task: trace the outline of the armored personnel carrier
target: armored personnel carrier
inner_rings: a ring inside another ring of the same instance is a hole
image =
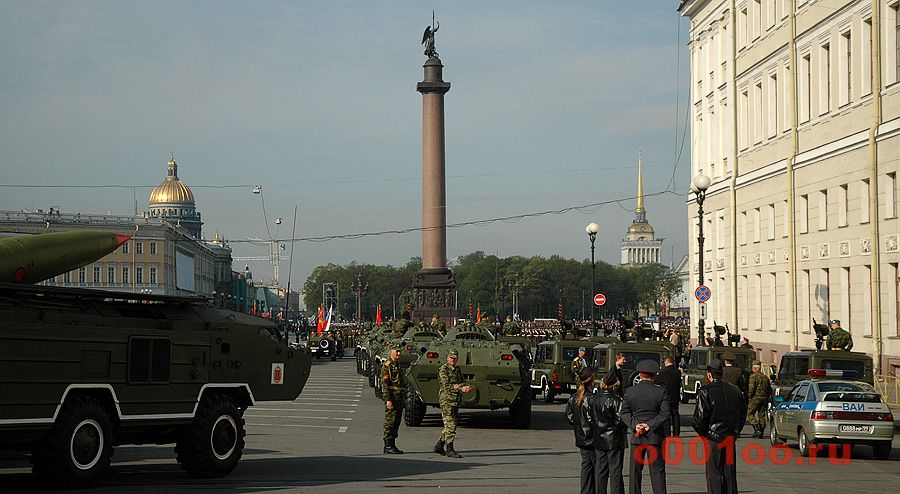
[[[370,387],[375,387],[375,374],[378,372],[372,372],[374,361],[374,355],[378,354],[383,346],[393,335],[393,329],[387,325],[376,326],[360,343],[356,350],[356,358],[358,365],[359,372],[367,377]]]
[[[383,364],[389,357],[391,347],[397,344],[401,345],[399,366],[404,373],[418,357],[424,354],[427,348],[433,341],[442,339],[444,335],[426,326],[416,326],[408,329],[402,337],[388,340],[380,348],[380,352],[373,357],[372,364],[373,374],[375,382],[374,387],[375,397],[382,398],[381,381],[381,374],[380,370]]]
[[[238,465],[245,443],[243,411],[260,401],[295,400],[309,378],[311,362],[307,353],[289,348],[280,329],[269,320],[212,307],[202,298],[184,298],[77,289],[0,284],[0,447],[2,451],[30,452],[34,475],[54,486],[83,487],[95,483],[109,467],[114,446],[128,444],[175,444],[176,459],[190,476],[210,478],[226,476]]]
[[[529,428],[531,421],[531,398],[529,390],[529,372],[530,359],[525,352],[520,351],[519,346],[497,341],[491,332],[481,327],[469,325],[456,325],[442,340],[436,340],[421,352],[417,360],[409,367],[405,419],[408,426],[420,426],[428,406],[439,407],[439,393],[438,370],[445,363],[448,352],[453,348],[459,352],[459,363],[464,381],[474,389],[462,397],[461,409],[487,409],[494,410],[508,408],[510,417],[518,428]]]

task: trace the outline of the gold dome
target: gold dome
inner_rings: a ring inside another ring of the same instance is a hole
[[[645,235],[653,235],[654,231],[653,227],[648,223],[634,223],[628,227],[628,234]]]
[[[173,158],[168,161],[168,172],[166,177],[158,186],[154,188],[150,195],[149,205],[151,206],[162,204],[189,204],[193,206],[195,202],[192,192],[187,185],[178,179],[177,174],[177,164]]]

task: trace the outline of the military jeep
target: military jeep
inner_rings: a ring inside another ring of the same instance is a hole
[[[206,300],[81,289],[0,284],[0,410],[0,451],[29,452],[34,474],[42,481],[61,487],[83,487],[95,483],[108,468],[115,444],[174,444],[178,463],[190,476],[211,478],[227,475],[238,465],[245,443],[243,412],[258,401],[295,400],[309,378],[311,362],[307,353],[288,348],[283,333],[269,320],[208,306]]]
[[[545,402],[552,403],[558,394],[573,394],[577,389],[578,381],[571,368],[572,362],[577,355],[580,347],[586,347],[585,359],[589,364],[592,360],[592,348],[599,343],[609,343],[618,342],[617,338],[597,336],[583,339],[567,338],[543,341],[536,346],[534,359],[530,370],[532,398],[536,398],[538,394],[542,394]]]
[[[781,361],[777,375],[771,376],[773,387],[772,400],[776,396],[785,396],[798,381],[809,379],[808,370],[817,369],[851,371],[857,374],[852,379],[874,385],[873,360],[870,356],[864,353],[839,350],[819,350],[805,349],[800,351],[790,352],[782,356]]]
[[[596,345],[592,350],[591,366],[598,377],[604,375],[610,368],[615,366],[616,356],[620,353],[625,355],[626,360],[622,370],[623,378],[621,385],[624,390],[639,381],[639,375],[636,371],[636,365],[642,360],[653,360],[663,367],[663,358],[673,356],[673,346],[661,342],[647,343],[629,342],[625,343],[617,342],[615,343],[604,343]]]
[[[682,403],[686,403],[695,396],[700,387],[706,384],[707,365],[714,359],[722,359],[723,352],[729,351],[736,355],[735,366],[749,373],[753,361],[757,359],[755,350],[748,348],[721,346],[696,346],[689,353],[685,353],[687,361],[682,370],[682,386],[681,399]]]
[[[339,335],[337,331],[328,331],[321,334],[312,334],[309,340],[308,349],[311,355],[318,359],[324,357],[330,358],[331,361],[335,361],[338,358],[343,358],[344,350],[344,344],[343,337]]]

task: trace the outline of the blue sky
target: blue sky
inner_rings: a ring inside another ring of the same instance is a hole
[[[246,187],[213,188],[205,186],[262,184],[272,235],[287,239],[294,205],[301,207],[297,238],[412,228],[421,226],[421,95],[414,90],[425,60],[419,41],[434,9],[441,25],[436,44],[452,87],[445,99],[448,223],[480,220],[634,197],[638,148],[643,148],[647,194],[667,189],[683,138],[688,84],[687,20],[677,17],[677,0],[533,2],[519,1],[352,2],[100,1],[3,1],[0,22],[0,184],[135,184],[139,210],[145,210],[149,191],[163,178],[170,151],[175,153],[181,178],[193,189],[208,238],[217,231],[231,240],[267,236],[259,198]],[[620,241],[633,216],[633,199],[593,209],[448,230],[448,258],[478,250],[501,255],[589,257],[584,225],[598,222],[597,258],[618,263]],[[421,253],[420,233],[296,244],[293,285],[298,287],[317,264],[350,262],[400,264]],[[3,188],[0,209],[60,208],[67,212],[130,214],[134,211],[133,189]],[[685,193],[689,184],[690,136],[688,132],[674,177],[677,193],[647,198],[648,217],[664,241],[663,260],[679,259],[688,250]],[[235,256],[264,255],[267,248],[234,242]],[[256,274],[271,275],[265,263],[249,263]],[[280,228],[271,223],[278,215],[286,219]]]

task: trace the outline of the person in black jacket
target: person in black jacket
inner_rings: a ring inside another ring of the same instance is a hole
[[[591,397],[591,411],[594,418],[594,447],[597,457],[596,494],[624,494],[623,467],[624,453],[627,448],[627,427],[619,415],[622,401],[618,391],[621,385],[614,376],[607,374],[600,383],[600,390]]]
[[[693,427],[698,435],[709,440],[709,452],[706,464],[707,491],[711,494],[738,494],[736,472],[735,441],[747,411],[747,404],[737,386],[722,380],[723,364],[719,359],[713,359],[707,367],[707,379],[710,383],[697,390],[697,403],[693,418]],[[731,446],[719,445],[727,441],[731,441]]]
[[[654,494],[667,494],[665,466],[662,445],[665,435],[665,425],[669,419],[670,408],[663,388],[653,383],[653,379],[659,371],[659,364],[652,360],[643,360],[637,363],[636,369],[640,375],[640,381],[626,391],[620,413],[621,419],[633,433],[632,442],[634,450],[630,460],[629,477],[629,494],[641,494],[641,479],[644,464],[649,463],[652,488]]]
[[[581,454],[581,494],[594,494],[597,462],[597,456],[594,449],[594,421],[591,414],[590,403],[594,387],[594,376],[592,371],[589,367],[581,370],[578,377],[580,381],[578,392],[569,397],[566,408],[566,417],[570,424],[574,426],[575,442]]]
[[[666,357],[664,361],[665,366],[655,378],[654,383],[661,386],[665,389],[670,409],[670,418],[667,433],[672,436],[680,436],[680,416],[679,409],[682,377],[680,369],[675,364],[674,358]]]
[[[617,392],[620,397],[624,397],[624,392],[621,385],[624,381],[624,375],[623,368],[627,361],[627,357],[623,352],[618,352],[615,359],[614,365],[610,367],[605,376],[606,377],[612,376],[614,378],[621,384]]]

